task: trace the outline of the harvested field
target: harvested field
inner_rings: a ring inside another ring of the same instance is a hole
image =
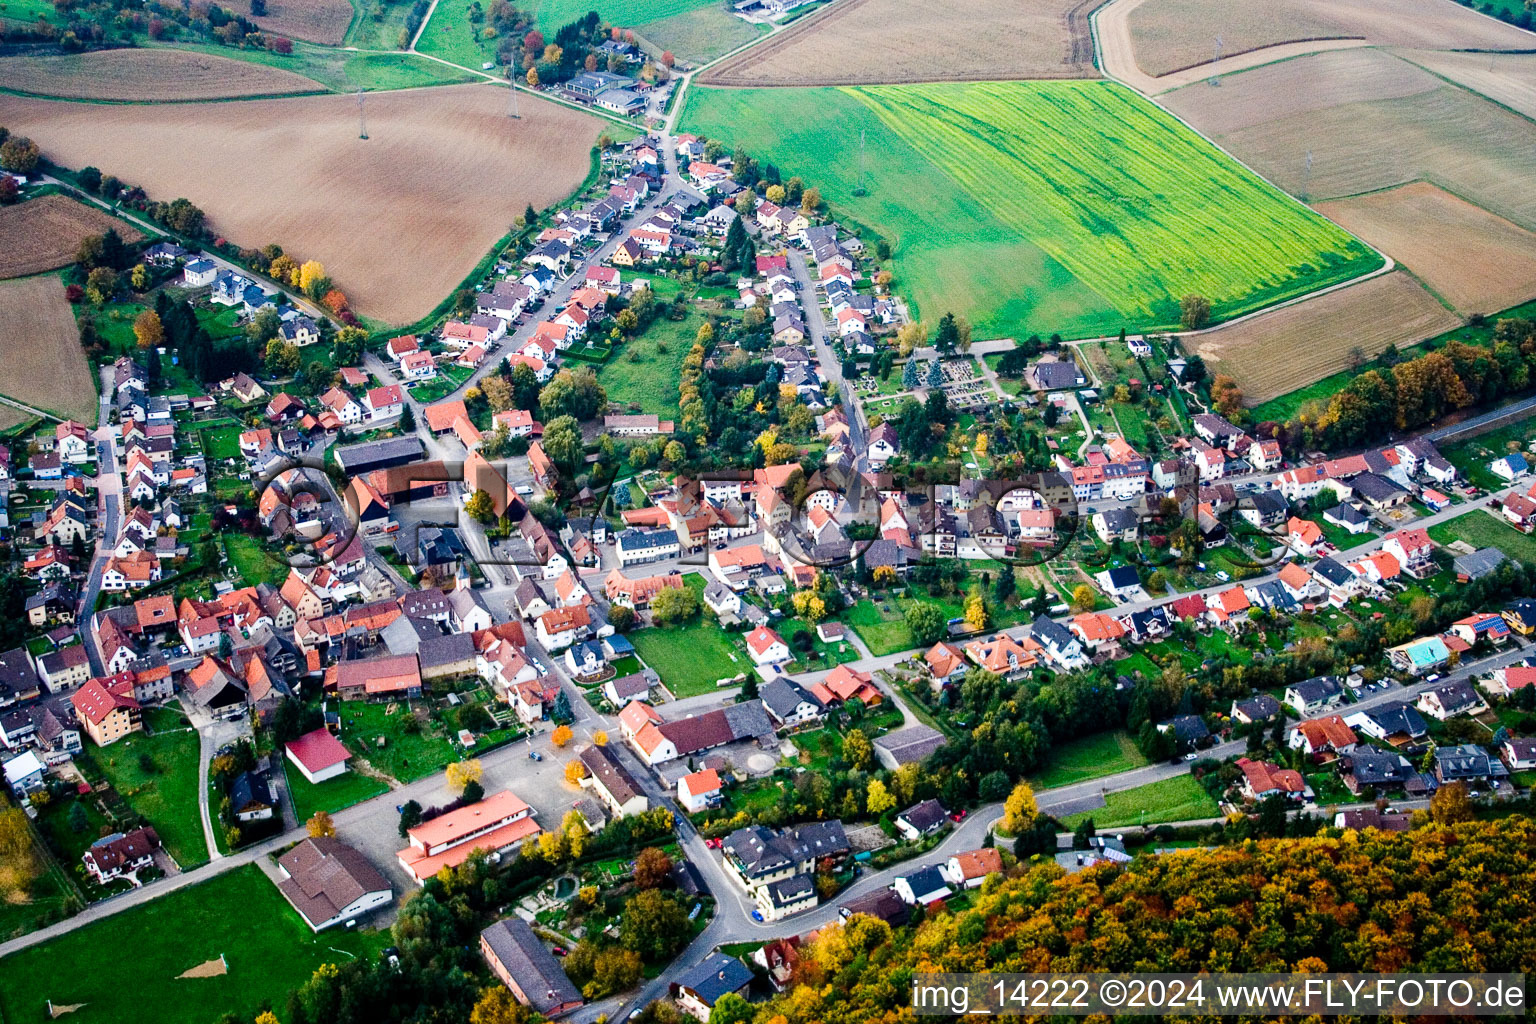
[[[1199,112],[1201,132],[1220,135],[1261,123],[1323,110],[1347,104],[1398,99],[1431,92],[1443,86],[1443,82],[1424,70],[1380,50],[1365,48],[1316,54],[1222,78],[1219,88],[1202,82],[1159,98],[1159,102],[1179,114],[1189,108]]]
[[[1097,77],[1087,16],[1101,0],[840,0],[825,11],[804,19],[772,39],[714,67],[699,80],[703,83],[735,87]]]
[[[1397,52],[1400,57],[1536,120],[1536,53],[1500,54],[1404,50]]]
[[[1464,314],[1495,312],[1536,296],[1536,235],[1427,183],[1416,183],[1396,189],[1317,205],[1317,210],[1402,263],[1430,288]]]
[[[1323,54],[1272,65],[1224,78],[1219,88],[1193,85],[1159,97],[1163,105],[1285,190],[1311,201],[1335,199],[1427,180],[1529,230],[1536,230],[1536,190],[1530,189],[1530,168],[1536,165],[1536,124],[1450,83],[1410,95],[1342,103],[1271,117],[1277,98],[1307,92],[1323,95],[1348,91],[1329,81],[1330,63],[1341,54]],[[1305,161],[1309,152],[1313,160],[1309,174]]]
[[[423,316],[454,288],[529,204],[542,208],[570,194],[588,172],[590,148],[603,121],[535,98],[524,98],[519,121],[507,118],[507,92],[486,84],[375,94],[367,102],[369,140],[358,139],[356,98],[342,95],[195,105],[108,107],[0,95],[0,122],[37,140],[47,156],[68,167],[95,164],[144,186],[153,197],[186,197],[206,211],[216,231],[244,245],[274,243],[320,261],[361,314],[396,325]],[[254,174],[251,169],[270,165],[273,153],[284,153],[283,174]]]
[[[63,283],[56,275],[42,275],[0,283],[0,394],[63,417],[70,417],[89,423],[95,423],[97,400],[91,371],[81,347],[72,308],[66,300]]]
[[[307,41],[336,47],[342,43],[355,11],[348,0],[267,0],[265,16],[251,18],[265,30]]]
[[[126,241],[136,241],[144,236],[137,229],[99,210],[62,195],[54,194],[0,209],[0,278],[21,277],[59,268],[73,262],[80,242],[86,237],[103,234],[108,228],[115,228]]]
[[[0,57],[0,89],[61,98],[150,102],[264,96],[326,91],[321,84],[286,70],[217,56],[170,49],[116,49],[73,55]]]
[[[1448,49],[1527,50],[1536,47],[1536,35],[1481,15],[1450,0],[1284,0],[1268,4],[1219,0],[1127,0],[1136,5],[1123,13],[1138,66],[1149,75],[1160,76],[1210,62],[1215,57],[1215,37],[1221,36],[1223,57],[1302,40],[1362,38],[1379,45]]]
[[[0,403],[0,432],[8,431],[24,423],[33,418],[30,414],[7,404]]]
[[[1239,381],[1250,404],[1265,401],[1348,367],[1351,350],[1358,346],[1369,359],[1392,344],[1403,347],[1458,326],[1461,321],[1406,273],[1394,272],[1188,339],[1207,362]]]

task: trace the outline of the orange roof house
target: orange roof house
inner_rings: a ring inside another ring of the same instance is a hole
[[[845,701],[856,698],[867,706],[871,706],[881,703],[884,696],[874,683],[871,674],[850,668],[847,664],[840,664],[821,681],[840,700]]]

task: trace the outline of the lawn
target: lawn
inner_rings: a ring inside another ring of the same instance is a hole
[[[290,573],[290,566],[279,555],[268,549],[267,541],[238,533],[223,533],[223,537],[226,553],[242,581],[251,585],[264,581],[280,586]]]
[[[402,782],[410,782],[438,771],[448,763],[460,759],[456,748],[432,720],[423,721],[418,731],[404,725],[416,705],[401,702],[375,704],[360,702],[343,702],[339,707],[342,720],[342,737],[354,753],[367,759],[373,767]],[[377,742],[382,736],[384,744],[381,748]]]
[[[683,321],[674,321],[660,315],[642,336],[628,342],[598,370],[598,377],[612,405],[636,405],[643,412],[664,416],[677,415],[681,364],[695,341],[699,328],[705,321],[703,317],[691,311]]]
[[[58,1006],[85,1004],[69,1016],[72,1024],[102,1024],[151,1019],[162,1024],[207,1024],[228,1012],[248,1020],[264,1005],[284,1006],[287,994],[305,982],[321,964],[374,955],[389,942],[387,933],[336,929],[315,936],[257,867],[249,864],[201,884],[170,893],[42,944],[11,954],[0,977],[0,1009],[8,1021],[46,1020],[46,1001]],[[181,980],[180,973],[221,956],[227,961],[227,975]]]
[[[697,64],[705,62],[745,45],[769,30],[765,25],[749,23],[728,13],[717,3],[703,8],[647,22],[637,30],[639,35],[659,49],[671,51],[681,60]]]
[[[1536,564],[1536,539],[1518,531],[1498,517],[1484,510],[1473,510],[1463,515],[1430,527],[1428,532],[1432,540],[1442,545],[1461,539],[1477,548],[1496,546],[1507,556],[1529,564]]]
[[[1141,767],[1148,763],[1136,747],[1130,736],[1122,729],[1095,734],[1052,747],[1048,764],[1031,782],[1039,790],[1060,787]]]
[[[676,698],[715,691],[717,680],[753,670],[753,665],[737,635],[723,630],[706,614],[688,623],[663,627],[655,626],[633,631],[628,636],[641,660],[659,674],[664,685]],[[705,584],[702,575],[691,573],[683,577],[685,585],[702,594]]]
[[[753,671],[753,665],[736,635],[723,630],[711,620],[702,618],[688,624],[640,629],[628,634],[641,659],[659,674],[664,685],[677,698],[715,691],[717,680]]]
[[[120,796],[156,829],[166,849],[184,869],[209,860],[198,807],[198,774],[199,744],[197,735],[178,712],[158,708],[144,715],[147,727],[160,730],[153,735],[137,732],[105,748],[91,748],[81,757],[108,778]],[[154,771],[145,771],[139,760],[146,753],[154,765]]]
[[[1487,490],[1495,490],[1508,486],[1509,482],[1493,474],[1489,467],[1492,461],[1516,450],[1529,459],[1530,454],[1526,447],[1529,440],[1536,435],[1536,419],[1523,419],[1509,425],[1445,447],[1442,453],[1457,469],[1461,476],[1470,483]]]
[[[1093,811],[1073,815],[1061,820],[1064,826],[1073,827],[1090,816],[1098,829],[1218,817],[1220,812],[1218,805],[1191,775],[1182,774],[1139,787],[1109,794],[1106,798],[1106,806]]]
[[[226,425],[201,431],[202,440],[205,457],[210,460],[220,460],[240,457],[239,436],[242,431],[239,425]]]
[[[339,776],[317,784],[311,783],[298,771],[290,768],[285,759],[284,772],[296,819],[304,823],[318,811],[333,813],[388,791],[389,786],[381,780],[350,770]]]
[[[1077,336],[1176,325],[1179,297],[1196,292],[1210,299],[1215,319],[1229,318],[1363,273],[1379,265],[1380,257],[1331,223],[1280,193],[1158,108],[1118,84],[1097,82],[1011,82],[829,88],[690,89],[683,118],[686,129],[722,139],[816,185],[839,218],[866,227],[893,244],[898,291],[914,300],[927,321],[950,309],[969,317],[980,338],[1054,332]],[[863,133],[866,196],[855,196],[861,162],[854,153]]]

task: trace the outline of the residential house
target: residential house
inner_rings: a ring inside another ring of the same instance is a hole
[[[907,841],[916,841],[943,828],[947,822],[947,814],[943,806],[936,800],[930,799],[921,802],[901,812],[896,818],[894,823],[898,833]]]
[[[351,925],[364,915],[390,902],[393,897],[392,886],[363,854],[334,837],[310,837],[301,841],[278,858],[279,890],[315,933],[340,924]]]

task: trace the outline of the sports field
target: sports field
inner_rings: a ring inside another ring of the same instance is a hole
[[[1082,336],[1118,329],[1168,327],[1177,323],[1179,298],[1193,292],[1210,298],[1216,319],[1224,319],[1361,274],[1380,265],[1380,257],[1336,226],[1278,193],[1157,108],[1123,87],[1100,82],[1020,82],[799,89],[691,89],[682,121],[687,128],[743,147],[782,170],[814,181],[839,217],[864,226],[893,244],[899,291],[912,297],[926,320],[951,309],[970,318],[980,338],[1051,332]],[[865,133],[867,195],[857,196],[860,130]]]

